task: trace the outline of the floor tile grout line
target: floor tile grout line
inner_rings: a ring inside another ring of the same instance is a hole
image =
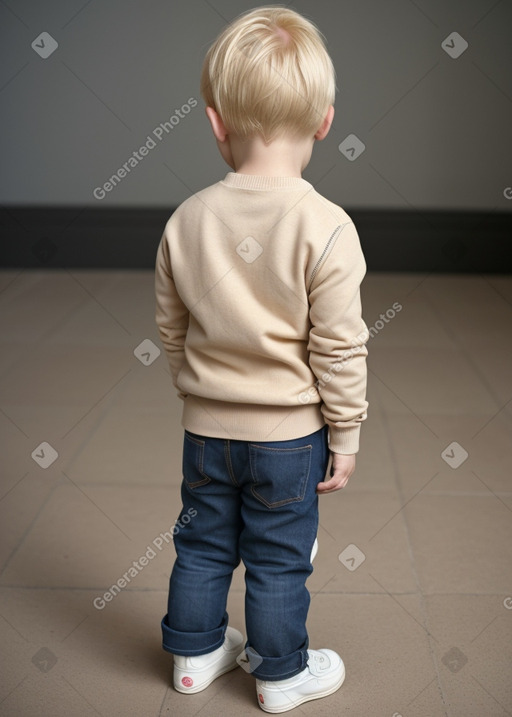
[[[120,390],[112,392],[118,384],[122,383],[131,371],[131,366],[120,379],[119,377],[112,387],[82,416],[78,422],[61,437],[61,440],[65,440],[66,436],[77,428],[77,427],[88,415],[96,409],[99,414],[85,434],[81,440],[74,446],[65,466],[66,470],[70,471],[83,452],[91,442],[108,416],[110,412],[115,406],[116,395]],[[92,485],[94,483],[75,481],[78,486],[87,485]],[[109,399],[105,401],[108,395]]]
[[[2,374],[2,379],[5,380],[13,369],[18,368],[20,363],[19,357],[26,352],[28,347],[32,352],[40,345],[44,345],[48,339],[69,322],[71,321],[75,313],[83,308],[91,300],[85,295],[79,306],[74,307],[65,314],[40,337],[30,343],[17,344],[19,348],[17,355],[11,362],[11,364]],[[41,277],[37,283],[41,283],[45,277]]]
[[[424,599],[429,596],[423,592],[419,593],[416,591],[406,593],[389,593],[395,595],[402,595],[400,594],[409,595],[419,595],[421,600],[422,595]],[[166,591],[163,589],[156,588],[154,589],[150,588],[145,591],[150,592],[157,592],[161,593]],[[326,594],[331,595],[338,595],[341,593],[334,591],[327,591]],[[384,595],[387,593],[361,593],[359,594],[378,595]],[[406,533],[408,537],[410,537],[409,532],[409,527],[406,520],[406,529],[407,527]],[[383,411],[383,419],[390,415],[389,412]],[[359,593],[346,593],[343,591],[343,595],[356,595]],[[40,587],[35,587],[32,589],[39,589],[43,590],[48,588],[43,587],[39,588]],[[92,486],[97,484],[90,483],[86,483],[85,486]],[[80,590],[80,588],[66,588],[72,590]],[[136,589],[138,590],[133,590],[133,592],[137,591],[138,592],[145,589]],[[457,492],[453,497],[459,497]],[[395,474],[395,482],[397,481],[397,477]],[[396,493],[397,491],[396,489],[391,492]],[[0,583],[0,590],[3,587]],[[173,488],[176,489],[178,488],[178,485]],[[479,495],[475,497],[485,497]],[[402,484],[400,481],[399,483],[400,487]],[[492,498],[489,494],[487,497]],[[119,484],[111,484],[114,485],[121,485]],[[60,486],[54,486],[57,488]],[[360,493],[364,493],[362,490]],[[481,595],[478,592],[477,595]],[[486,593],[482,595],[488,595]],[[57,589],[62,589],[60,588],[54,588]],[[459,593],[454,593],[457,595]],[[466,595],[466,593],[463,594]],[[398,471],[398,466],[397,469]],[[121,486],[124,487],[126,486]],[[127,486],[130,487],[132,486]],[[370,492],[372,491],[367,491]],[[445,493],[440,493],[443,494]],[[1,576],[1,571],[0,574]]]
[[[66,322],[71,321],[75,313],[83,309],[89,300],[89,297],[82,293],[82,297],[78,297],[79,304],[70,308],[64,315],[41,336],[34,341],[30,343],[30,348],[34,348],[40,343],[44,341],[62,327]],[[47,278],[45,275],[38,277],[33,274],[24,275],[34,279],[33,287],[28,290],[43,284]]]
[[[445,710],[446,717],[453,717],[449,706],[449,699],[443,688],[440,670],[431,636],[435,636],[429,622],[425,596],[416,565],[415,555],[412,543],[411,533],[408,519],[405,511],[401,513],[409,557],[410,571],[414,579],[416,585],[423,625],[427,635],[427,642],[434,672],[437,686],[441,701]],[[392,459],[395,468],[395,472],[397,491],[401,503],[404,503],[404,494],[402,482],[400,476],[400,470],[394,447],[394,443],[388,427],[388,422],[384,418],[383,425],[383,429],[387,439],[389,453]],[[383,415],[387,414],[383,406]]]
[[[162,717],[166,711],[168,716],[168,711],[164,709],[166,704],[168,695],[173,694],[173,689],[170,684],[164,684],[163,690],[163,694],[161,702],[157,713],[157,717]]]
[[[378,380],[399,402],[408,409],[408,412],[414,416],[426,429],[430,431],[435,438],[439,439],[439,437],[435,431],[422,419],[418,413],[411,408],[379,375],[368,365],[368,374],[372,376]]]
[[[1,586],[1,582],[2,576],[9,565],[21,547],[32,530],[41,513],[49,502],[60,485],[62,485],[62,479],[58,478],[52,486],[37,510],[32,519],[26,527],[10,554],[4,563],[0,568],[0,588]]]
[[[132,334],[97,297],[87,286],[74,275],[79,272],[73,272],[67,267],[65,271],[82,289],[90,298],[95,301],[97,305],[101,307],[109,317],[115,321],[125,332],[131,339]],[[117,286],[120,282],[119,276],[116,276],[116,284],[112,287],[107,284],[108,289],[112,291],[116,290]]]
[[[105,717],[105,715],[94,707],[94,706],[76,687],[63,675],[61,675],[61,679],[67,683],[89,706],[101,717]]]
[[[433,633],[430,628],[423,590],[419,578],[416,568],[409,527],[405,513],[402,513],[401,519],[403,523],[409,556],[409,567],[416,585],[416,589],[413,594],[418,596],[423,626],[426,633],[427,643],[434,671],[434,678],[440,698],[446,717],[451,717],[442,685],[440,672],[438,663],[435,658],[435,654],[432,642]],[[404,502],[402,483],[400,479],[400,470],[394,447],[393,441],[388,428],[387,414],[384,401],[378,392],[377,396],[379,411],[382,423],[387,441],[389,453],[393,467],[395,487],[395,491],[402,505]]]
[[[6,290],[10,288],[13,283],[25,272],[25,268],[23,268],[13,276],[7,284],[0,289],[0,303],[4,298],[2,295]],[[0,276],[3,276],[9,272],[4,270],[0,270]],[[14,268],[13,271],[14,273]]]
[[[88,494],[74,483],[74,482],[64,470],[61,470],[62,473],[74,487],[94,505],[103,515],[105,517],[109,520],[111,524],[115,526],[128,540],[132,540],[128,534],[97,504]]]
[[[498,410],[490,420],[492,421],[503,409],[511,399],[510,398],[503,404],[498,399],[494,391],[483,374],[481,370],[474,362],[472,355],[462,343],[456,333],[452,333],[452,339],[456,344],[460,353],[464,356],[466,360],[479,380],[481,385],[492,399],[498,408]],[[425,296],[425,300],[428,304],[433,314],[444,331],[448,334],[448,330],[446,326],[445,321],[429,296]],[[510,424],[512,424],[512,418],[505,412]],[[486,423],[484,427],[488,424]]]
[[[27,674],[15,685],[7,695],[0,700],[0,707],[6,699],[17,690],[24,681],[28,678],[28,674]]]
[[[504,707],[503,706],[496,698],[492,693],[487,690],[477,678],[472,675],[471,676],[488,695],[498,704],[499,704],[506,714],[510,716],[512,713]]]
[[[0,584],[0,590],[25,591],[60,592],[80,592],[87,593],[105,590],[105,586],[64,586],[20,585],[9,583]],[[321,589],[316,591],[315,595],[341,595],[348,598],[397,596],[402,597],[418,597],[418,590],[389,591],[371,591],[365,590],[357,591],[353,590],[349,592],[344,587],[337,590],[326,590]],[[503,592],[493,592],[488,593],[462,592],[440,592],[424,593],[424,597],[429,598],[496,598],[500,600],[503,598]],[[123,593],[159,593],[168,594],[168,577],[162,587],[129,587],[123,588]],[[232,588],[229,594],[245,594],[245,588]],[[336,576],[332,576],[325,584],[331,581]],[[241,580],[243,577],[240,571]],[[488,627],[490,622],[484,630]]]
[[[500,274],[496,275],[492,274],[483,273],[479,276],[481,276],[489,287],[505,302],[512,307],[512,299],[510,299],[506,296],[502,294],[500,290],[496,287],[492,280],[498,278],[498,280],[501,278],[507,278],[510,276],[507,274]]]
[[[45,341],[63,327],[67,323],[71,323],[75,314],[84,309],[88,305],[93,305],[91,299],[95,301],[107,314],[127,332],[128,330],[106,309],[102,305],[97,298],[76,279],[70,271],[66,269],[65,272],[81,289],[81,293],[78,299],[78,304],[74,306],[65,314],[41,336],[33,342],[30,343],[30,348],[33,349]],[[44,274],[36,279],[35,287],[45,281],[46,277]],[[59,272],[59,277],[64,277],[64,271]],[[31,278],[37,278],[32,274],[27,274]],[[24,272],[21,272],[14,278],[16,279]],[[8,289],[12,282],[4,289]],[[7,373],[4,371],[3,376]],[[20,342],[20,346],[24,345]]]

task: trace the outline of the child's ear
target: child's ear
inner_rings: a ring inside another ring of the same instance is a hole
[[[230,136],[219,114],[211,107],[206,107],[206,113],[212,127],[213,132],[217,142],[217,146],[224,160],[232,169],[236,171],[235,164],[233,159],[230,141]]]
[[[224,142],[228,133],[220,116],[213,108],[209,106],[205,108],[205,111],[212,127],[213,132],[216,138],[220,142]]]
[[[333,106],[331,105],[328,110],[326,117],[325,117],[321,126],[317,132],[315,133],[314,138],[318,140],[323,140],[327,135],[331,127],[335,111]]]

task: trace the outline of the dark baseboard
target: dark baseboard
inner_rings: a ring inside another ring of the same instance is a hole
[[[0,228],[2,232],[0,265],[4,268],[70,268],[153,269],[157,248],[166,222],[172,213],[171,209],[128,209],[122,208],[9,206],[0,211]],[[481,273],[510,273],[512,269],[512,212],[480,212],[426,210],[418,211],[347,209],[357,228],[369,271]]]

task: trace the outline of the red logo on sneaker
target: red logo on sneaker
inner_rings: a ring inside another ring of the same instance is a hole
[[[191,687],[193,684],[193,679],[187,676],[185,677],[183,677],[181,681],[184,687]]]
[[[258,698],[261,704],[264,704],[264,698],[262,694],[260,692],[258,695]]]

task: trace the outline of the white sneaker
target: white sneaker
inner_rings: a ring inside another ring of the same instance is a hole
[[[237,657],[244,645],[245,641],[241,633],[234,628],[227,626],[224,644],[210,653],[196,656],[186,656],[174,655],[174,673],[173,677],[174,687],[178,692],[191,694],[199,692],[209,686],[216,678],[238,666]]]
[[[311,553],[310,562],[312,563],[314,559],[317,554],[318,550],[318,540],[316,537],[313,545]]]
[[[345,668],[341,657],[335,652],[329,649],[308,650],[309,659],[307,667],[300,673],[288,679],[276,681],[268,681],[256,680],[256,689],[259,706],[265,711],[271,713],[281,713],[292,709],[305,702],[330,695],[340,688],[345,678]]]

